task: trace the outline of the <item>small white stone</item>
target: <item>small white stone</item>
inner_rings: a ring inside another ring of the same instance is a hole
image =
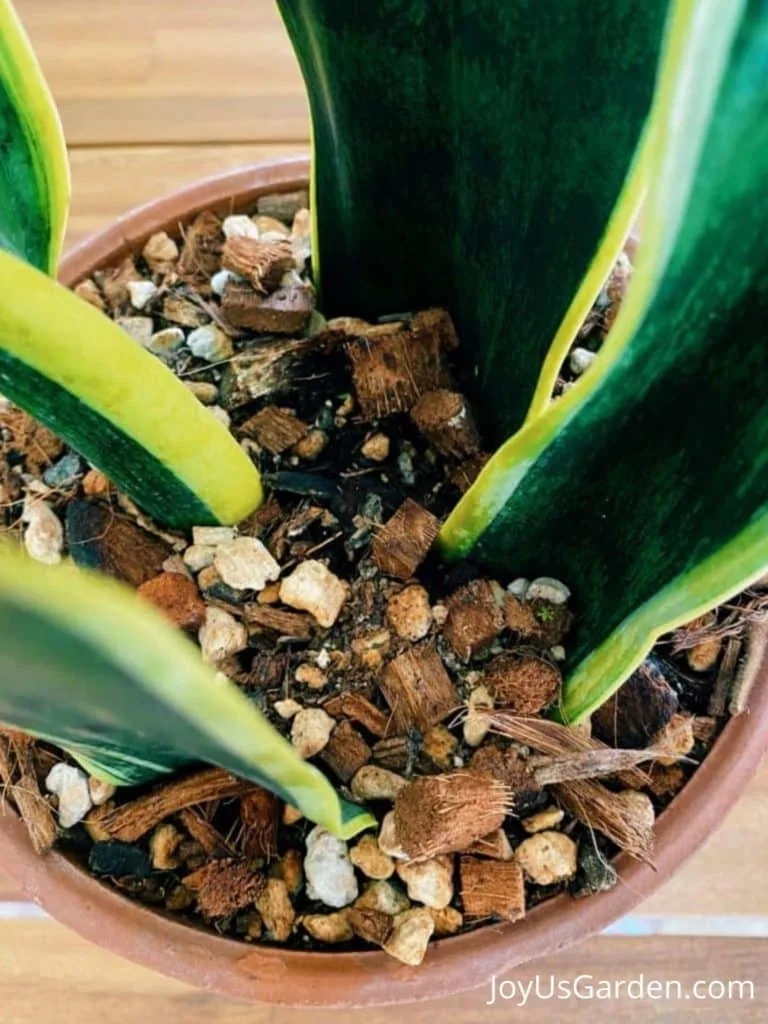
[[[240,281],[244,279],[241,276],[229,270],[225,269],[215,274],[211,279],[210,283],[212,291],[219,296],[223,296],[227,286],[232,281]]]
[[[206,610],[206,621],[199,631],[198,637],[204,661],[210,664],[216,664],[246,648],[248,641],[248,634],[245,626],[224,610],[214,606],[208,606]]]
[[[91,800],[94,806],[100,806],[107,802],[115,793],[117,787],[113,784],[94,777],[89,777],[88,782],[88,787]]]
[[[549,885],[569,879],[575,875],[577,868],[577,847],[575,842],[568,836],[560,832],[546,830],[537,833],[522,842],[515,850],[515,859],[528,878],[538,885]]]
[[[174,353],[183,345],[185,338],[184,331],[178,327],[169,327],[154,333],[151,337],[147,347],[150,351],[159,356],[164,357],[170,356]]]
[[[214,565],[225,584],[237,590],[262,590],[267,583],[278,579],[281,568],[261,541],[252,537],[239,537],[217,546],[214,558]]]
[[[322,627],[327,628],[333,626],[348,595],[348,586],[328,569],[322,562],[315,560],[304,561],[287,577],[283,580],[280,589],[280,600],[291,607],[310,612]]]
[[[514,596],[524,600],[531,582],[527,579],[521,577],[514,580],[507,587],[507,591]]]
[[[443,909],[449,905],[454,895],[453,876],[453,858],[447,855],[440,855],[430,860],[414,863],[402,863],[397,865],[397,874],[406,885],[409,898],[434,909]]]
[[[187,548],[183,553],[183,558],[184,562],[192,572],[196,573],[212,565],[215,553],[215,547],[208,545],[194,543]]]
[[[566,653],[565,648],[561,645],[556,645],[550,648],[550,653],[553,658],[557,661],[564,661],[566,657]]]
[[[231,542],[235,537],[235,531],[233,527],[225,526],[192,526],[192,533],[193,545],[213,546],[214,547]]]
[[[434,919],[428,908],[416,908],[406,911],[395,918],[393,930],[383,948],[388,954],[406,965],[415,967],[422,963],[435,927]]]
[[[532,581],[528,587],[525,596],[528,601],[543,600],[555,605],[565,604],[572,594],[569,588],[559,580],[549,577],[539,577]]]
[[[217,362],[228,358],[233,355],[233,348],[231,340],[219,327],[213,324],[209,324],[197,328],[190,333],[187,338],[187,346],[194,355],[209,362]]]
[[[398,842],[396,834],[394,811],[389,811],[384,817],[381,822],[378,835],[378,843],[381,850],[388,855],[396,859],[403,860],[408,860],[409,858]]]
[[[596,357],[596,353],[581,347],[577,347],[570,353],[569,360],[569,366],[572,373],[576,376],[580,376],[589,369]]]
[[[64,828],[69,828],[81,821],[93,806],[88,784],[88,777],[82,769],[63,763],[57,763],[50,771],[45,781],[46,789],[58,797],[58,814],[60,825]]]
[[[231,215],[224,219],[222,226],[222,231],[227,239],[238,237],[247,237],[257,239],[261,236],[256,224],[247,215]]]
[[[273,704],[273,708],[279,716],[285,720],[289,720],[299,713],[302,709],[302,705],[292,699],[284,699],[286,700],[277,701]]]
[[[323,750],[329,741],[331,733],[335,725],[335,720],[320,708],[313,707],[300,710],[293,719],[291,734],[291,741],[299,756],[305,759],[311,758]]]
[[[375,765],[363,765],[356,773],[350,783],[351,793],[360,799],[367,800],[385,800],[394,801],[401,790],[408,784],[408,780],[385,768]]]
[[[157,287],[152,281],[132,281],[127,284],[131,305],[137,310],[143,310],[147,304],[157,294]]]
[[[307,853],[304,860],[304,868],[309,898],[319,900],[328,906],[339,909],[352,903],[358,897],[358,884],[345,842],[333,836],[320,826],[315,826],[306,837]]]
[[[222,425],[226,428],[229,428],[231,423],[231,418],[228,412],[218,405],[213,405],[207,408],[212,416]]]
[[[123,317],[116,320],[116,323],[133,338],[144,346],[148,346],[154,332],[154,325],[153,321],[150,317],[140,316],[134,317]]]
[[[24,546],[30,557],[44,564],[56,564],[61,561],[64,539],[63,527],[57,515],[41,500],[27,500],[22,517],[27,526],[24,533]]]
[[[327,669],[331,662],[330,652],[324,647],[317,653],[315,661],[318,667],[323,670]]]
[[[486,712],[492,710],[494,705],[493,697],[486,686],[482,685],[475,688],[471,693],[467,701],[468,713],[463,725],[463,734],[465,742],[470,746],[477,747],[483,742],[490,728],[490,719]]]

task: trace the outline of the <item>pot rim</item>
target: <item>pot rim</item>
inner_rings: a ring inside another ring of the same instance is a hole
[[[558,951],[607,927],[664,883],[721,823],[768,750],[768,663],[765,630],[751,632],[746,669],[759,675],[745,712],[729,720],[694,777],[658,818],[654,868],[621,854],[614,862],[621,880],[612,890],[578,901],[564,893],[537,906],[521,922],[487,925],[469,933],[433,942],[421,968],[408,968],[379,951],[343,953],[306,952],[240,943],[150,909],[112,890],[55,850],[42,858],[33,853],[24,824],[11,812],[0,820],[0,861],[26,895],[62,923],[110,951],[201,988],[234,998],[305,1008],[388,1005],[434,999],[466,991],[519,964]],[[61,265],[60,280],[71,286],[94,271],[137,249],[152,233],[165,230],[178,236],[178,224],[206,208],[225,212],[250,205],[259,195],[307,188],[310,161],[305,157],[291,157],[216,175],[131,211],[105,230],[73,247]]]

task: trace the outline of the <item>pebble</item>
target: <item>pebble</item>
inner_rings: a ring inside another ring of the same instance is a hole
[[[566,653],[565,648],[561,645],[556,645],[550,648],[550,653],[553,659],[557,661],[564,661],[566,657]]]
[[[285,720],[289,720],[302,710],[302,705],[290,698],[283,700],[277,701],[273,703],[273,708],[280,717]]]
[[[336,944],[349,941],[355,936],[346,914],[343,910],[334,913],[318,915],[305,915],[300,919],[300,923],[309,934],[318,941],[327,944]]]
[[[185,381],[186,386],[203,405],[211,405],[217,402],[219,395],[217,385],[206,381]]]
[[[223,220],[222,229],[224,236],[228,239],[238,237],[246,237],[255,239],[259,239],[259,229],[251,218],[246,215],[230,215]]]
[[[385,768],[375,765],[365,765],[357,771],[351,781],[350,786],[352,794],[361,800],[385,800],[394,801],[400,791],[408,784],[408,780]]]
[[[280,601],[293,608],[310,612],[322,627],[330,628],[335,622],[348,595],[348,586],[318,560],[307,560],[299,565],[291,574],[282,581],[280,592]]]
[[[85,495],[91,497],[106,497],[109,493],[110,487],[110,483],[107,477],[102,473],[95,469],[90,469],[85,475],[83,479],[83,490]]]
[[[169,357],[174,353],[183,345],[185,338],[184,331],[178,327],[168,327],[152,334],[147,346],[150,351],[161,357]]]
[[[580,376],[589,369],[596,357],[596,353],[581,347],[577,347],[570,353],[569,360],[569,366],[572,373],[576,376]]]
[[[187,336],[187,346],[194,355],[209,362],[217,362],[229,358],[234,352],[231,340],[217,325],[209,324],[195,329]]]
[[[546,886],[566,880],[574,876],[577,869],[577,845],[571,838],[560,832],[546,830],[535,834],[521,843],[515,850],[515,859],[526,875],[536,884]]]
[[[407,860],[408,858],[405,852],[399,844],[396,835],[394,811],[389,811],[384,817],[381,822],[378,835],[378,844],[382,852],[396,859],[403,860]]]
[[[79,456],[74,453],[68,453],[43,472],[43,481],[50,487],[54,488],[62,486],[75,480],[82,470],[83,465]]]
[[[419,908],[406,911],[395,918],[392,933],[383,948],[391,956],[409,966],[419,966],[423,961],[431,937],[435,928],[435,922],[428,908]]]
[[[531,582],[527,579],[522,577],[514,580],[507,587],[507,591],[514,596],[522,600],[526,599],[527,591],[531,584]]]
[[[394,874],[395,868],[394,860],[381,850],[374,836],[366,833],[350,851],[350,859],[353,865],[369,878],[376,880],[386,880]]]
[[[227,269],[224,269],[214,274],[210,281],[212,291],[219,296],[223,296],[227,286],[232,281],[239,281],[243,280],[241,276]]]
[[[214,560],[215,550],[215,546],[192,543],[183,553],[183,560],[190,570],[196,573],[212,565]]]
[[[143,255],[151,269],[161,271],[166,269],[166,265],[174,262],[179,257],[179,250],[176,242],[165,232],[153,234],[144,247]]]
[[[306,663],[302,663],[296,670],[294,677],[297,683],[307,685],[310,689],[319,690],[324,688],[328,682],[328,677],[317,665],[313,665]]]
[[[24,546],[31,558],[45,564],[56,564],[61,561],[64,539],[63,526],[56,514],[43,501],[37,500],[24,504],[23,521],[27,524],[24,534]]]
[[[231,418],[228,412],[218,405],[213,405],[208,407],[211,414],[221,425],[228,429],[231,423]]]
[[[45,780],[46,789],[58,797],[58,817],[61,828],[69,828],[81,821],[92,807],[92,802],[86,773],[80,768],[63,763],[58,763],[52,767]]]
[[[468,712],[463,725],[463,736],[466,743],[472,747],[478,747],[483,742],[490,728],[490,720],[486,712],[493,709],[494,703],[492,695],[486,686],[482,685],[472,690],[467,702]]]
[[[453,875],[453,858],[447,855],[440,855],[430,860],[414,863],[402,863],[397,865],[397,874],[406,886],[408,896],[411,900],[439,910],[449,906],[454,894]]]
[[[216,547],[213,563],[224,583],[237,590],[262,590],[268,582],[277,580],[281,568],[261,541],[252,537],[239,537]]]
[[[117,787],[112,783],[93,777],[89,777],[88,782],[88,788],[93,806],[100,806],[106,803],[116,792]]]
[[[355,907],[359,909],[367,909],[376,910],[393,916],[402,913],[410,908],[410,903],[406,895],[387,880],[376,880],[367,884],[362,895],[355,902]]]
[[[301,758],[306,759],[313,757],[323,750],[328,743],[332,731],[336,723],[322,708],[306,708],[299,711],[293,719],[291,734],[291,740],[292,744]]]
[[[434,933],[435,937],[444,937],[458,933],[463,925],[463,915],[456,909],[452,907],[448,907],[437,910],[430,908],[430,912],[435,924],[435,929]]]
[[[307,853],[304,860],[304,867],[307,883],[307,894],[310,899],[316,899],[333,908],[341,908],[353,902],[358,896],[358,884],[346,842],[333,836],[320,826],[315,826],[306,837]]]
[[[361,454],[366,458],[375,462],[381,462],[386,460],[389,456],[391,444],[388,436],[380,432],[372,435],[366,440],[361,447]]]
[[[571,596],[571,592],[565,584],[551,577],[539,577],[531,582],[527,589],[525,596],[527,601],[543,600],[555,605],[565,604]]]
[[[414,584],[397,593],[388,601],[386,613],[388,622],[400,638],[416,642],[425,637],[431,629],[433,618],[428,594],[424,587]]]
[[[307,461],[311,461],[319,457],[328,445],[328,437],[326,433],[319,429],[311,429],[305,436],[295,444],[291,450],[294,455]]]
[[[130,298],[131,305],[137,310],[143,310],[145,307],[157,293],[157,287],[152,281],[130,281],[127,286]]]
[[[560,807],[552,806],[522,819],[522,825],[525,831],[529,833],[536,833],[556,828],[562,821],[564,817],[564,812]]]
[[[235,531],[233,527],[225,526],[193,526],[192,531],[193,545],[216,546],[227,543],[235,538]]]
[[[224,610],[213,606],[207,606],[205,622],[199,631],[198,637],[204,661],[210,664],[215,664],[245,649],[248,643],[248,634],[245,626]]]
[[[153,320],[148,317],[139,316],[135,317],[126,317],[118,318],[115,322],[132,337],[146,347],[150,343],[154,328]]]

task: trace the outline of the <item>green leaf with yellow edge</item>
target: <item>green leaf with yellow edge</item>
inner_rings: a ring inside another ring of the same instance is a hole
[[[498,572],[557,575],[574,590],[579,622],[570,643],[562,717],[576,722],[601,704],[640,662],[660,634],[734,594],[763,573],[768,562],[768,362],[764,338],[768,314],[768,87],[768,4],[763,0],[676,0],[652,122],[651,189],[634,283],[612,334],[589,372],[566,396],[501,449],[447,521],[440,542],[453,558],[472,550]]]
[[[172,372],[106,316],[23,261],[0,250],[0,391],[68,442],[159,522],[181,528],[207,523],[235,523],[247,516],[262,500],[262,487],[257,469],[229,432]]]
[[[548,352],[545,374],[552,378],[606,277],[643,196],[644,168],[638,145],[650,104],[668,0],[389,0],[351,5],[347,0],[277,0],[308,86],[313,125],[313,208],[316,224],[314,260],[324,314],[368,317],[434,306],[448,307],[457,324],[479,413],[497,443],[546,405],[549,390],[536,384]]]
[[[69,174],[65,144],[57,112],[37,61],[10,0],[0,0],[0,198],[0,248],[13,252],[49,274],[55,274],[63,240],[69,202]]]
[[[210,763],[269,788],[334,834],[347,838],[376,823],[363,807],[341,800],[320,770],[304,761],[238,688],[203,663],[199,651],[154,609],[119,583],[69,566],[41,566],[0,544],[0,721],[61,746],[99,777],[120,785],[144,784],[192,763]]]

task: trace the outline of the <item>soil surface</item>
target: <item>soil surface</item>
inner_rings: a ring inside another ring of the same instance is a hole
[[[153,786],[118,792],[90,778],[55,749],[8,730],[0,735],[0,775],[41,852],[55,843],[76,854],[93,874],[133,897],[245,941],[342,950],[375,945],[407,964],[418,965],[432,940],[497,920],[513,920],[565,889],[579,899],[617,884],[611,858],[620,848],[652,861],[654,818],[684,785],[741,699],[736,688],[745,626],[768,602],[759,587],[661,640],[648,660],[588,724],[565,730],[546,715],[559,699],[569,631],[578,615],[565,580],[492,579],[468,562],[446,567],[431,551],[440,524],[488,458],[461,386],[461,344],[445,311],[427,310],[373,324],[349,318],[327,322],[314,307],[306,195],[262,197],[257,207],[221,220],[212,213],[199,215],[177,240],[161,233],[118,266],[100,271],[74,289],[168,365],[233,433],[263,473],[267,495],[264,505],[235,529],[197,527],[188,535],[163,531],[58,439],[8,403],[0,404],[0,527],[42,562],[70,558],[123,580],[199,642],[203,658],[235,681],[304,758],[311,759],[347,797],[368,804],[380,827],[344,845],[259,787],[206,767]],[[588,371],[618,310],[633,268],[623,253],[565,364],[556,395]]]

